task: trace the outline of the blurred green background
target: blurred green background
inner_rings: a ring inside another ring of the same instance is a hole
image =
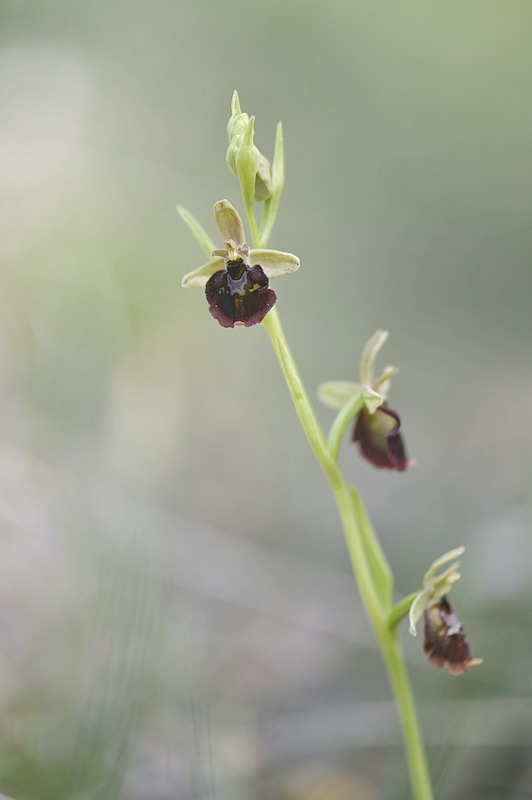
[[[401,475],[375,471],[347,444],[341,454],[347,475],[361,490],[397,576],[398,593],[413,591],[432,558],[462,543],[467,547],[453,600],[483,666],[457,679],[427,665],[419,640],[404,636],[439,800],[532,799],[532,558],[530,482],[532,442],[531,298],[532,6],[526,2],[250,2],[3,0],[0,9],[0,262],[0,791],[17,800],[176,800],[408,800],[409,792],[395,714],[380,662],[354,586],[332,500],[300,430],[263,329],[225,331],[210,318],[201,291],[180,289],[180,277],[204,258],[175,212],[176,202],[186,205],[215,235],[211,204],[225,196],[240,204],[238,188],[224,162],[231,91],[238,87],[244,110],[257,115],[256,144],[271,157],[276,121],[284,121],[287,183],[272,246],[299,254],[301,271],[274,285],[286,331],[310,391],[326,379],[355,379],[361,345],[378,326],[392,331],[381,361],[400,365],[390,401],[402,416],[406,444],[418,466]],[[320,407],[319,418],[328,426],[332,413]]]

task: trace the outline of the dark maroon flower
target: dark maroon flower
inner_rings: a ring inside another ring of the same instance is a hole
[[[425,609],[424,614],[425,625],[424,644],[424,651],[427,655],[430,663],[437,667],[444,668],[453,675],[463,674],[469,667],[481,663],[480,659],[473,658],[469,644],[460,620],[454,612],[446,597],[442,597],[438,603]]]
[[[400,417],[383,403],[372,414],[364,405],[356,420],[352,437],[353,441],[358,443],[363,456],[378,468],[394,469],[398,471],[404,471],[409,464],[400,432]]]
[[[276,302],[276,295],[269,287],[269,280],[260,265],[248,266],[244,257],[239,257],[232,260],[227,260],[225,269],[215,272],[208,280],[205,286],[205,292],[211,315],[224,327],[231,328],[237,325],[243,325],[247,327],[260,323]]]
[[[289,274],[297,270],[300,265],[299,258],[293,254],[261,248],[251,249],[245,244],[243,224],[239,214],[228,200],[220,200],[214,206],[215,220],[224,239],[224,248],[211,250],[209,238],[197,221],[183,207],[178,207],[179,212],[205,251],[211,251],[212,258],[206,263],[186,274],[182,280],[183,287],[196,286],[204,287],[211,315],[224,327],[232,328],[236,325],[250,326],[260,323],[276,303],[276,295],[269,287],[269,280]]]
[[[386,402],[392,378],[398,370],[389,364],[378,377],[374,377],[374,368],[377,355],[388,336],[388,332],[380,329],[368,340],[362,351],[358,382],[340,381],[330,381],[320,385],[318,392],[320,399],[332,408],[343,409],[342,416],[346,421],[355,420],[352,436],[352,440],[359,444],[361,454],[376,467],[404,471],[411,463],[407,458],[400,431],[400,420],[398,415],[388,407]]]

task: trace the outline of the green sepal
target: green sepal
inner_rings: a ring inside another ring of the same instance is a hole
[[[355,395],[359,395],[363,393],[364,388],[361,383],[345,381],[328,381],[319,385],[317,393],[320,401],[329,407],[340,409]]]
[[[206,255],[210,256],[215,246],[213,242],[202,226],[196,219],[187,209],[178,204],[177,209],[178,213],[189,229],[202,250]]]
[[[300,265],[300,261],[298,257],[292,254],[279,251],[264,249],[254,249],[250,251],[249,256],[251,263],[260,265],[265,273],[270,278],[277,278],[297,271]]]
[[[375,391],[370,387],[357,382],[341,381],[329,381],[321,384],[318,388],[318,397],[320,401],[329,407],[334,408],[343,408],[347,402],[349,402],[354,395],[362,395],[366,407],[370,413],[374,413],[377,409],[384,402],[384,398],[380,393]]]
[[[225,268],[224,258],[220,257],[213,257],[210,261],[196,269],[186,274],[182,279],[181,284],[183,288],[198,287],[204,287],[210,277],[218,271]]]
[[[378,539],[373,529],[357,490],[352,486],[351,491],[351,498],[360,529],[363,544],[369,567],[371,571],[376,592],[380,601],[383,614],[387,614],[391,610],[393,602],[393,596],[394,580],[391,568]]]
[[[412,636],[416,636],[416,626],[426,609],[436,604],[450,592],[454,583],[460,579],[460,573],[458,572],[459,562],[454,560],[462,555],[465,549],[462,545],[444,554],[433,561],[423,578],[423,588],[415,597],[410,607],[409,614],[409,631]],[[438,570],[450,562],[453,562],[441,573],[437,574]]]
[[[245,244],[245,235],[243,222],[238,212],[231,203],[226,198],[215,203],[213,211],[217,226],[221,233],[223,240],[231,240],[237,245]]]
[[[379,352],[389,336],[389,331],[378,329],[367,342],[364,347],[361,355],[360,368],[359,373],[361,382],[369,386],[373,386],[374,365]]]

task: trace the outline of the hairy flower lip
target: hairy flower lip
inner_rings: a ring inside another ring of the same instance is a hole
[[[205,293],[211,315],[217,320],[222,327],[231,328],[240,325],[247,327],[260,323],[276,302],[276,295],[269,287],[269,281],[261,266],[257,265],[249,267],[244,259],[227,260],[225,269],[217,271],[207,282],[205,288]]]
[[[461,622],[444,595],[439,602],[425,609],[424,614],[425,623],[424,650],[430,663],[439,668],[445,668],[451,675],[461,675],[471,667],[482,663],[482,659],[476,659],[472,656],[471,649]]]
[[[353,430],[352,440],[358,444],[363,455],[368,461],[378,468],[392,469],[401,472],[407,469],[409,462],[406,456],[404,444],[400,432],[401,423],[398,414],[383,403],[371,414],[365,407],[358,413]],[[392,427],[388,428],[392,420]]]

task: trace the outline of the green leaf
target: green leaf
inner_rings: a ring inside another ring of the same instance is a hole
[[[375,587],[384,613],[388,612],[392,609],[394,579],[389,563],[383,551],[369,519],[357,490],[353,487],[351,491],[352,501],[359,524],[365,551],[372,574]]]
[[[277,126],[274,156],[271,169],[272,173],[272,189],[271,196],[265,201],[263,213],[261,221],[260,240],[263,243],[267,243],[273,229],[276,219],[284,186],[284,147],[282,123],[280,121]]]

